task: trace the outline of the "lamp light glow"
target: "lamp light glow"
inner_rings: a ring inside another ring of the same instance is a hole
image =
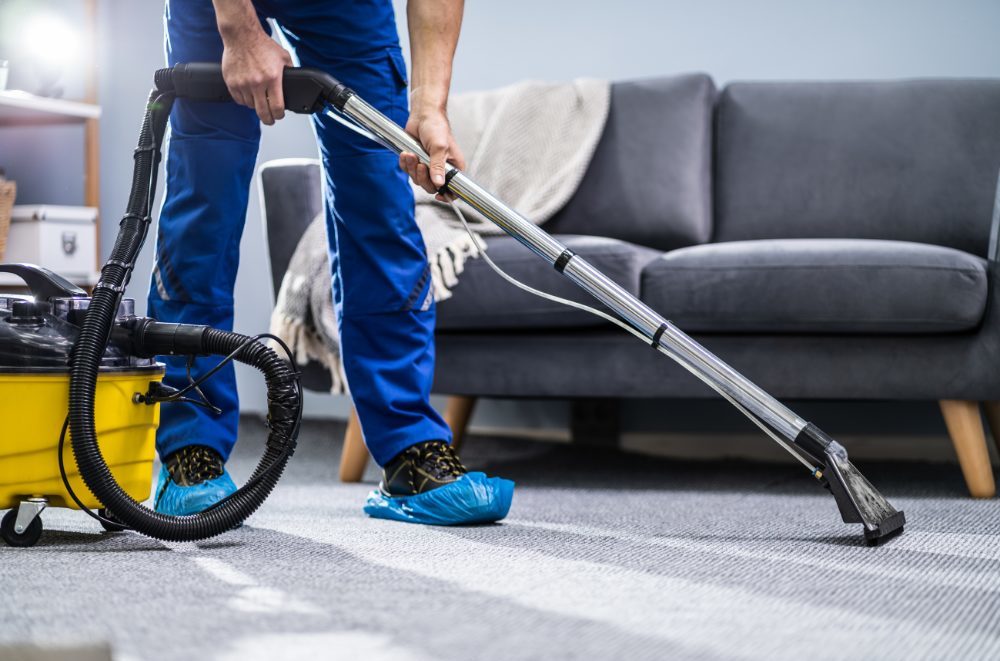
[[[82,40],[79,31],[58,14],[44,12],[29,16],[21,31],[21,48],[24,54],[32,59],[39,65],[56,69],[62,69],[76,63],[82,55]]]

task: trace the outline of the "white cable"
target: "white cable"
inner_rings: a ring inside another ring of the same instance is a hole
[[[789,444],[772,430],[757,416],[745,407],[715,382],[675,356],[663,346],[658,346],[657,349],[677,362],[683,367],[710,387],[746,416],[768,436],[783,448],[813,473],[817,471],[818,467],[812,465]]]
[[[562,298],[533,288],[519,281],[502,270],[489,256],[485,250],[480,250],[480,255],[495,272],[510,283],[519,288],[534,295],[550,301],[584,311],[602,318],[615,324],[639,338],[643,340],[647,339],[641,332],[615,317],[584,304]],[[454,203],[449,204],[456,214],[475,245],[479,245],[481,239],[472,230],[459,207]]]
[[[658,345],[656,349],[671,358],[692,374],[714,390],[748,418],[768,436],[782,447],[814,474],[819,468],[812,465],[784,440],[780,437],[753,413],[746,408],[716,382],[681,359],[664,346]],[[511,276],[501,269],[489,256],[486,251],[481,249],[480,255],[494,272],[513,285],[531,294],[553,302],[584,311],[604,319],[622,328],[647,343],[648,337],[622,320],[592,307],[537,290]],[[451,207],[474,243],[478,245],[480,239],[472,230],[460,208],[452,202]]]
[[[339,112],[336,112],[328,107],[325,112],[327,116],[350,130],[387,148],[394,151],[392,147],[379,137],[364,127],[358,124],[350,117]]]

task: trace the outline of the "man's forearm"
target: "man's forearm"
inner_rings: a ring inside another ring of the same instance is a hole
[[[414,103],[445,110],[451,81],[452,65],[461,27],[464,0],[409,0],[407,7],[408,28],[410,39],[412,70],[411,91]]]
[[[251,0],[213,0],[217,21],[218,28],[224,42],[251,34],[263,31]]]
[[[222,74],[233,100],[240,104],[254,109],[262,122],[269,125],[284,117],[284,101],[282,83],[284,68],[292,64],[289,53],[269,37],[263,28],[251,0],[213,0],[218,28],[224,45],[222,56]]]

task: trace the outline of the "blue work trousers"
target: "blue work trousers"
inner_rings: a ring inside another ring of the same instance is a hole
[[[431,439],[451,440],[450,430],[429,402],[434,366],[433,334],[435,315],[426,253],[414,216],[412,193],[395,155],[321,114],[312,117],[324,171],[325,210],[335,308],[339,322],[345,372],[367,445],[376,461],[383,465],[408,446]],[[178,100],[173,107],[167,140],[165,195],[158,222],[156,257],[148,301],[150,316],[163,321],[203,324],[227,330],[233,329],[233,293],[239,258],[239,249],[261,130],[254,110],[235,104]],[[325,70],[399,124],[405,124],[408,115],[406,77],[391,0],[253,0],[260,20],[274,19],[300,65]],[[227,458],[236,440],[239,407],[234,369],[229,365],[202,387],[208,399],[225,412],[221,416],[188,404],[164,404],[157,441],[161,457],[190,444],[208,445]],[[167,63],[221,61],[223,46],[210,0],[167,0],[165,17]],[[179,388],[187,384],[186,359],[167,358],[166,383]],[[213,357],[196,359],[192,373],[196,379],[219,360]]]

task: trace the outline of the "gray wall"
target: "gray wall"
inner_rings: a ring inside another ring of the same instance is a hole
[[[564,80],[579,76],[620,79],[698,70],[710,73],[720,85],[735,79],[790,79],[875,78],[927,76],[1000,76],[1000,41],[995,34],[1000,22],[1000,3],[995,0],[842,0],[834,3],[827,0],[703,0],[699,2],[626,0],[611,3],[562,0],[507,0],[503,2],[469,0],[454,76],[454,90],[461,91],[493,87],[526,78]],[[109,249],[127,194],[133,143],[152,70],[162,65],[161,4],[152,0],[101,0],[101,100],[106,111],[102,125],[102,201],[104,249]],[[271,299],[256,189],[253,193],[242,245],[242,268],[236,285],[237,327],[248,332],[267,328]],[[481,406],[475,422],[491,426],[561,426],[566,418],[564,403],[503,403]],[[260,160],[316,153],[307,120],[294,117],[264,131]],[[262,411],[262,387],[254,374],[239,373],[245,411]],[[307,411],[313,416],[343,416],[346,404],[330,396],[310,396]],[[641,429],[664,427],[651,407],[630,406],[628,424]],[[131,295],[144,299],[145,276],[132,285]],[[405,33],[405,2],[396,0],[401,29]],[[149,246],[137,273],[149,273]]]

